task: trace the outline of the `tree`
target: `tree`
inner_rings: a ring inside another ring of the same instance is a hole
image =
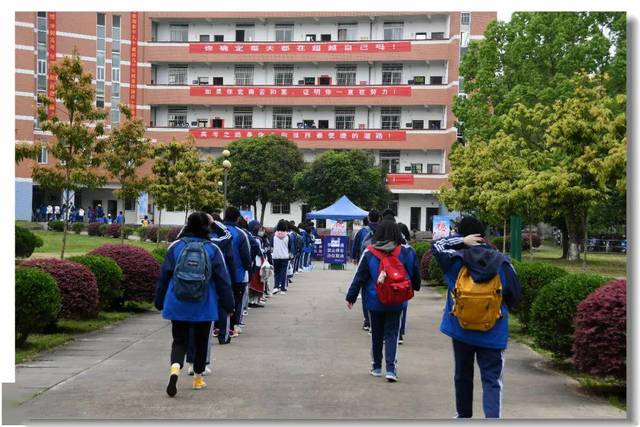
[[[233,204],[253,206],[257,216],[257,201],[261,204],[260,222],[264,221],[267,202],[279,202],[283,203],[292,202],[299,198],[294,183],[294,175],[303,169],[304,163],[302,155],[295,143],[278,135],[267,135],[262,137],[240,139],[232,142],[227,148],[231,153],[229,160],[232,165],[228,173],[228,184],[227,197]]]
[[[118,127],[113,129],[109,136],[104,158],[104,166],[113,179],[117,180],[121,188],[113,191],[125,206],[125,199],[137,199],[142,191],[148,187],[149,183],[148,177],[139,175],[139,168],[152,157],[153,151],[149,140],[144,137],[145,127],[141,119],[134,120],[130,110],[126,105],[120,105],[120,110],[126,121]],[[120,227],[121,240],[124,244],[124,227]]]
[[[61,65],[55,64],[51,70],[57,75],[56,98],[61,99],[64,108],[60,115],[68,120],[61,120],[57,117],[48,117],[47,108],[51,101],[46,96],[39,96],[39,101],[42,105],[38,111],[42,131],[50,131],[56,139],[49,145],[50,152],[58,161],[54,166],[34,164],[31,177],[43,188],[64,192],[63,204],[68,207],[70,203],[69,191],[77,191],[85,187],[92,189],[103,186],[107,178],[97,169],[100,164],[100,154],[104,151],[105,143],[99,137],[104,134],[103,122],[105,113],[94,108],[94,90],[91,83],[92,75],[84,72],[78,54],[74,51],[73,56],[64,58]],[[65,212],[61,256],[63,260],[65,251],[68,226],[68,216]]]
[[[322,208],[334,203],[340,196],[345,195],[358,206],[367,209],[377,208],[382,209],[387,207],[391,199],[391,193],[386,184],[386,173],[379,167],[375,166],[373,156],[368,152],[361,150],[329,150],[316,158],[310,166],[296,176],[296,185],[300,190],[303,200],[314,208]]]

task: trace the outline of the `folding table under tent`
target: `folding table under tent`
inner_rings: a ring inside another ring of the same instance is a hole
[[[307,219],[322,219],[341,220],[345,221],[365,218],[368,214],[368,212],[360,208],[350,201],[346,195],[344,195],[330,206],[321,210],[316,211],[305,214]],[[344,246],[344,250],[347,252],[346,257],[348,257],[348,243],[349,239],[347,235],[346,238],[347,243]],[[326,261],[325,250],[324,237],[323,240],[323,261]],[[327,262],[323,262],[323,270],[326,263]],[[328,263],[331,265],[341,265],[338,264]],[[342,265],[344,269],[346,263]]]

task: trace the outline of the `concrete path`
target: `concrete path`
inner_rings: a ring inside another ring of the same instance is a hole
[[[3,420],[4,424],[30,420],[90,419],[278,419],[413,418],[450,419],[454,414],[452,354],[450,340],[437,331],[442,309],[442,297],[432,289],[422,289],[410,304],[405,343],[399,350],[398,383],[392,384],[368,374],[370,336],[361,329],[361,311],[359,305],[349,312],[343,299],[354,270],[345,271],[316,271],[297,275],[287,295],[273,296],[265,308],[250,309],[245,332],[230,345],[213,347],[213,376],[207,377],[208,390],[191,391],[191,377],[184,375],[180,378],[178,395],[171,400],[165,393],[169,364],[170,326],[157,312],[137,316],[104,331],[85,335],[69,344],[16,369],[17,384],[3,385]],[[527,347],[513,342],[507,351],[503,417],[510,418],[623,418],[627,415],[601,399],[580,394],[570,378],[539,368],[541,357]],[[475,416],[482,417],[480,381],[476,378]]]

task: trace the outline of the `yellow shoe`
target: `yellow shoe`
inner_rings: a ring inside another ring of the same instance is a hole
[[[166,392],[170,397],[174,397],[177,393],[177,383],[181,368],[179,363],[175,363],[171,365],[169,384],[168,382]]]
[[[207,385],[202,378],[202,375],[198,374],[196,374],[195,376],[194,374],[193,386],[192,388],[196,390],[207,388]]]

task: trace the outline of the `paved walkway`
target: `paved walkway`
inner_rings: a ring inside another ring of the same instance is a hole
[[[180,377],[178,395],[173,399],[166,397],[165,390],[169,366],[170,326],[157,312],[137,316],[104,331],[85,335],[70,344],[17,368],[17,384],[3,385],[3,423],[29,420],[94,419],[210,419],[215,418],[256,419],[416,418],[449,419],[454,415],[451,342],[437,331],[443,302],[438,293],[428,288],[418,293],[410,305],[405,343],[399,350],[399,383],[392,384],[369,375],[369,335],[361,329],[361,309],[347,310],[343,299],[354,270],[351,266],[347,272],[318,270],[297,275],[288,295],[273,296],[265,308],[250,309],[245,332],[230,345],[213,347],[214,375],[206,378],[209,388],[203,391],[191,391],[189,376]],[[507,418],[624,418],[626,414],[600,399],[579,394],[573,379],[537,367],[542,359],[529,348],[514,342],[507,351],[503,416]],[[476,416],[482,417],[480,379],[476,378]]]

